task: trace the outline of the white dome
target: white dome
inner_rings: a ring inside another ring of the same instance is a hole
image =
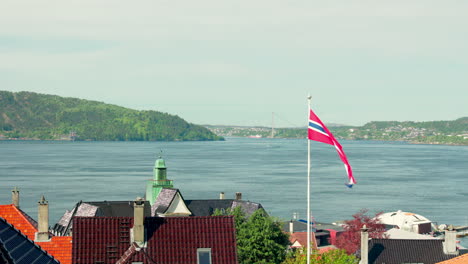
[[[431,229],[434,231],[435,227],[430,220],[423,216],[414,213],[406,212],[402,212],[400,209],[399,211],[386,213],[381,214],[378,218],[382,224],[389,225],[398,226],[400,229],[412,232],[418,233],[418,229],[419,225],[424,224],[431,223]]]

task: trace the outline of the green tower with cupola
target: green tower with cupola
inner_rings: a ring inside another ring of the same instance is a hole
[[[146,188],[146,199],[153,205],[162,189],[165,188],[173,188],[173,181],[167,179],[167,168],[165,164],[165,160],[160,157],[156,160],[153,171],[153,179],[148,180]]]

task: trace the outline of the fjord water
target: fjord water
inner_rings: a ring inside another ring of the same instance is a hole
[[[305,218],[306,204],[307,141],[303,139],[268,139],[228,138],[223,142],[77,142],[55,141],[0,141],[0,204],[11,203],[11,190],[15,185],[20,188],[21,208],[33,217],[37,218],[37,202],[43,193],[49,202],[52,226],[67,209],[72,209],[77,201],[131,200],[144,195],[146,180],[151,179],[154,162],[161,152],[168,168],[168,179],[174,180],[174,187],[180,189],[185,199],[217,199],[220,192],[225,192],[227,198],[234,198],[235,192],[242,192],[243,199],[261,203],[270,214],[285,219],[290,219],[293,213],[298,213],[300,218]],[[311,201],[313,215],[317,221],[326,222],[347,219],[362,208],[368,208],[370,212],[403,210],[420,214],[440,224],[468,225],[468,146],[415,145],[399,142],[341,141],[343,147],[348,156],[358,184],[350,190],[345,185],[345,170],[333,146],[312,142]]]

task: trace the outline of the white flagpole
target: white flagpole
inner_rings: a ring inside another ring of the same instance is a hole
[[[310,207],[310,170],[311,164],[310,145],[310,141],[307,136],[308,148],[308,156],[307,177],[307,264],[310,264],[310,240],[311,236],[310,229],[310,220],[311,216]],[[308,110],[307,117],[308,115],[308,120],[307,124],[309,124],[310,111],[311,107],[310,108],[311,101],[311,97],[309,94],[308,99]]]

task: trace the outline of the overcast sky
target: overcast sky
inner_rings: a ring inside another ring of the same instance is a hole
[[[118,1],[114,0],[42,1],[1,0],[0,5],[0,90],[17,91],[30,91],[96,100],[136,109],[156,110],[178,115],[190,122],[200,124],[247,125],[270,125],[272,112],[276,113],[275,126],[305,126],[307,122],[307,94],[312,95],[312,107],[325,123],[360,125],[375,120],[421,121],[454,119],[468,115],[468,0],[414,0],[370,1],[256,0]]]

